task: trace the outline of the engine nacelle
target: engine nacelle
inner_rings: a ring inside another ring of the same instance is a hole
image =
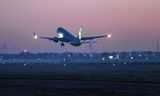
[[[59,40],[58,38],[54,38],[53,41],[57,43]]]
[[[57,40],[52,40],[57,43],[59,41]]]

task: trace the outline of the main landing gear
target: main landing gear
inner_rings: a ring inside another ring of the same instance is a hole
[[[65,45],[62,41],[61,46],[65,46]]]

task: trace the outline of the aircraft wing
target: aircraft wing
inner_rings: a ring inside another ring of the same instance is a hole
[[[37,37],[39,38],[46,39],[52,41],[57,42],[61,39],[60,38],[54,37]]]
[[[98,38],[102,38],[106,37],[110,38],[112,36],[110,35],[101,35],[103,36],[99,36],[87,37],[83,37],[80,39],[85,41],[86,40],[92,40]]]
[[[52,37],[37,37],[40,38],[44,39],[53,40],[54,38],[55,37],[50,38]]]
[[[34,31],[34,39],[41,38],[42,39],[46,39],[52,41],[57,42],[62,38],[52,37],[38,37]]]

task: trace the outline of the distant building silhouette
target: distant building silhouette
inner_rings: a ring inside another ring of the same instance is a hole
[[[24,50],[19,53],[22,55],[27,55],[32,53],[27,50]]]

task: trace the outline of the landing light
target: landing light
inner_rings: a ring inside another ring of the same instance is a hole
[[[58,38],[63,38],[63,33],[58,33]]]
[[[110,34],[106,37],[111,38],[113,36]]]
[[[36,34],[34,37],[34,39],[37,39],[38,38]]]

